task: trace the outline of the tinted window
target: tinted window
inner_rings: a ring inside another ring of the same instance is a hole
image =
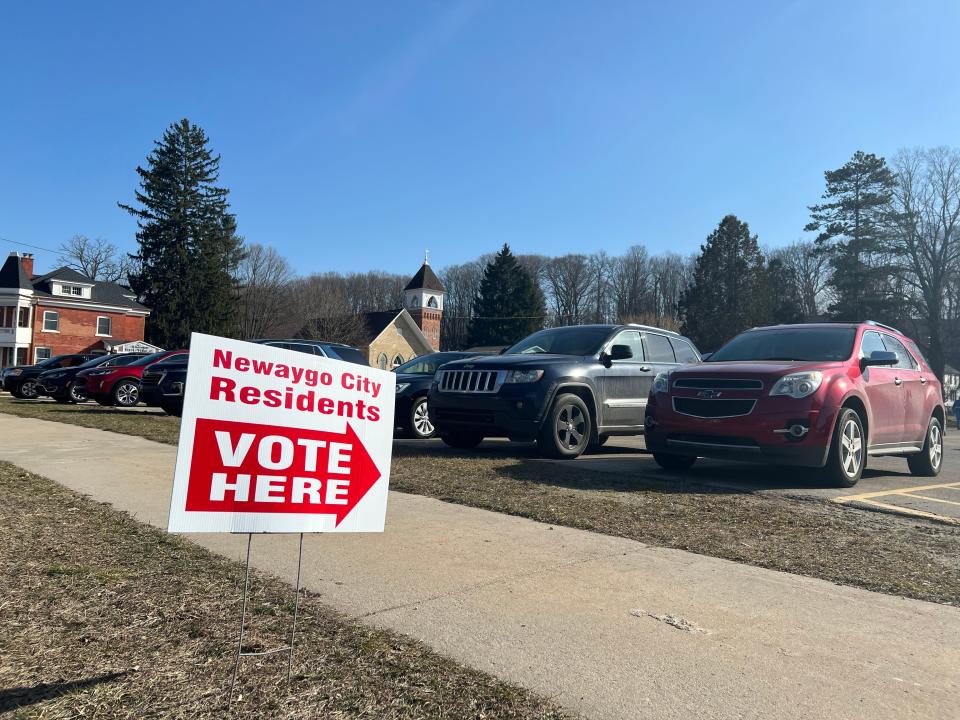
[[[86,362],[88,358],[81,356],[76,356],[69,359],[66,367],[74,367],[82,365]]]
[[[436,353],[412,359],[394,370],[399,373],[425,375],[434,375],[439,366],[446,363],[465,358],[470,356],[469,354],[459,353]]]
[[[919,358],[923,363],[929,365],[926,357],[920,349],[916,342],[912,340],[908,340],[907,344],[909,348],[912,352],[915,358]]]
[[[695,363],[699,362],[699,357],[689,342],[685,340],[677,338],[670,338],[670,342],[673,348],[678,363]]]
[[[873,352],[884,352],[886,350],[879,333],[870,331],[864,333],[861,342],[860,358],[869,358]]]
[[[338,346],[322,346],[329,356],[343,360],[352,363],[367,366],[368,361],[365,355],[360,351],[352,347]]]
[[[70,357],[67,356],[55,356],[36,364],[40,367],[47,368],[55,368],[66,367],[66,363]]]
[[[648,333],[644,336],[648,354],[648,359],[652,362],[659,362],[674,363],[676,360],[669,338],[661,335]]]
[[[643,361],[644,357],[644,353],[639,332],[635,331],[625,331],[618,334],[609,345],[624,345],[630,348],[633,357],[629,360],[617,362],[636,362]]]
[[[507,350],[503,354],[555,354],[577,356],[587,356],[597,354],[610,334],[610,329],[605,327],[578,326],[548,329],[532,334]]]
[[[125,366],[130,365],[143,358],[145,356],[137,354],[139,355],[120,356],[116,358],[110,365],[117,366]]]
[[[301,343],[285,343],[279,346],[296,352],[313,355],[320,354],[315,346]]]
[[[78,367],[83,368],[88,368],[100,365],[111,365],[116,358],[108,355],[103,355],[92,358]]]
[[[856,328],[832,327],[796,327],[747,331],[729,342],[708,358],[707,362],[763,360],[801,361],[840,361],[850,358],[856,334]]]
[[[898,357],[898,363],[893,367],[904,369],[917,369],[916,363],[902,343],[895,338],[889,335],[883,334],[882,336],[884,345],[888,351],[897,353]]]

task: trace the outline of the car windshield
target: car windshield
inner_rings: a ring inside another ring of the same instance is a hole
[[[753,330],[737,336],[710,356],[706,362],[747,361],[839,361],[848,359],[852,354],[856,328],[829,328],[817,327]]]
[[[433,375],[441,365],[471,356],[465,353],[435,353],[426,356],[415,358],[395,368],[394,372],[398,373],[416,375]]]
[[[575,326],[547,329],[533,334],[506,350],[504,354],[555,354],[577,356],[587,356],[596,354],[611,333],[611,328],[590,326]]]
[[[352,347],[335,345],[320,345],[323,349],[330,357],[337,358],[351,363],[363,365],[369,365],[368,361],[365,355],[360,351]]]
[[[68,356],[62,355],[60,356],[55,356],[46,360],[37,363],[37,367],[43,368],[62,367],[65,361]]]
[[[83,369],[88,368],[95,367],[111,359],[111,355],[102,355],[93,358],[75,367],[78,369]]]

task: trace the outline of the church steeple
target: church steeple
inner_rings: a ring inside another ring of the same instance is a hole
[[[426,337],[435,351],[440,348],[440,329],[442,317],[444,299],[446,291],[442,283],[429,264],[429,254],[427,250],[421,267],[404,289],[405,306]]]

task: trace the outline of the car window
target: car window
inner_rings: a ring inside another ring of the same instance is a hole
[[[77,366],[82,365],[87,362],[89,358],[82,356],[76,356],[69,359],[66,367],[73,367]]]
[[[507,355],[518,354],[555,354],[575,356],[584,356],[595,355],[604,345],[604,341],[609,337],[610,328],[602,326],[565,326],[536,332],[503,352]]]
[[[918,369],[918,365],[906,348],[901,342],[892,336],[883,333],[882,337],[884,346],[888,351],[897,353],[898,357],[898,362],[894,367],[901,369]]]
[[[850,327],[787,327],[748,331],[734,338],[706,359],[709,363],[747,360],[766,361],[839,361],[851,358],[857,329]]]
[[[343,346],[322,346],[328,356],[343,360],[354,364],[365,365],[369,364],[366,356],[359,350],[351,347]]]
[[[297,352],[313,355],[320,354],[315,346],[302,343],[289,343],[282,346],[285,348]]]
[[[661,335],[650,333],[645,333],[644,338],[647,350],[647,359],[652,362],[657,362],[676,363],[676,358],[669,339]]]
[[[610,343],[607,350],[614,345],[624,345],[630,348],[632,355],[631,359],[616,362],[640,362],[644,360],[644,352],[639,332],[631,330],[620,332]]]
[[[926,357],[919,347],[916,342],[912,340],[908,340],[907,344],[909,349],[912,351],[915,358],[919,358],[924,364],[929,365],[929,363]]]
[[[698,363],[699,357],[689,342],[683,339],[677,338],[670,338],[669,340],[675,354],[677,363]]]
[[[860,358],[869,358],[873,352],[882,352],[886,350],[879,333],[871,331],[863,333],[861,343]]]

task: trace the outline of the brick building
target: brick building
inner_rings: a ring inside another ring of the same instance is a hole
[[[11,253],[0,270],[0,367],[18,364],[30,364],[59,354],[80,352],[101,353],[156,349],[143,341],[145,320],[150,311],[138,303],[130,290],[116,283],[92,280],[73,270],[63,267],[41,276],[33,275],[33,256],[27,253]]]

